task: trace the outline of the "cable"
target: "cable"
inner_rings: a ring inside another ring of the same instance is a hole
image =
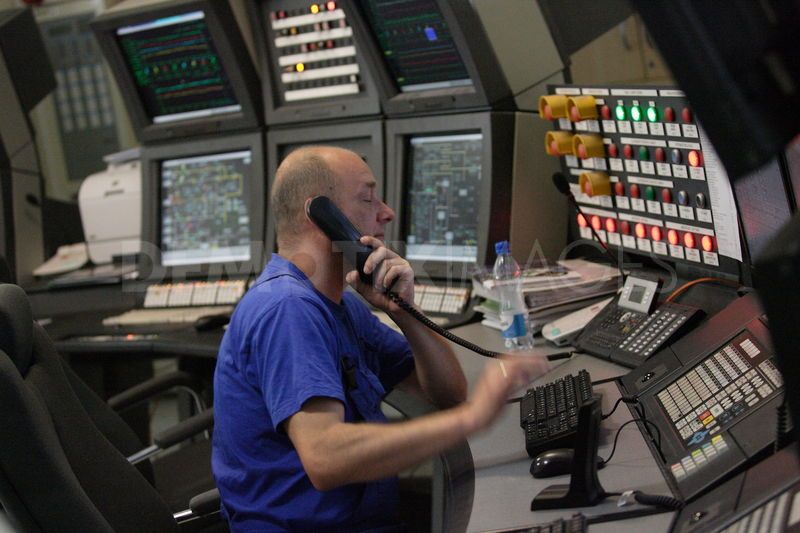
[[[642,422],[650,425],[655,428],[658,438],[656,445],[661,454],[661,434],[659,428],[653,423],[644,419],[634,418],[622,424],[618,429],[614,439],[611,452],[608,458],[604,459],[599,466],[603,467],[608,464],[613,457],[617,446],[619,437],[623,428],[628,425],[635,422]]]
[[[617,380],[619,376],[614,377],[602,379],[595,381],[592,382],[592,386],[600,385],[603,384],[615,381]]]
[[[717,283],[737,288],[741,285],[737,282],[720,278],[710,277],[702,277],[688,282],[673,291],[665,300],[667,302],[671,302],[691,287],[698,284],[705,283]]]
[[[637,397],[633,396],[621,396],[615,403],[610,412],[602,416],[602,420],[609,418],[615,412],[617,408],[620,403],[624,402],[629,404],[634,403],[638,404],[639,401]]]

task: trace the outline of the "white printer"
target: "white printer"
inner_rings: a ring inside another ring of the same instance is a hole
[[[129,255],[141,251],[142,179],[140,161],[140,148],[135,148],[104,157],[108,166],[107,170],[88,176],[83,182],[80,188],[78,197],[80,214],[87,244],[89,257],[95,265],[110,263],[114,255]]]

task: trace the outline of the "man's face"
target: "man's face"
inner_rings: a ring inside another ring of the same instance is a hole
[[[381,240],[385,240],[385,227],[395,216],[395,212],[376,195],[376,181],[368,166],[359,158],[352,154],[344,154],[332,165],[338,177],[337,203],[347,217],[363,235],[374,236]]]

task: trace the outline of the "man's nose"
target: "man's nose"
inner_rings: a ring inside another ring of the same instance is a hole
[[[378,219],[382,224],[387,224],[392,221],[395,217],[395,213],[385,202],[381,202],[381,209],[379,210]]]

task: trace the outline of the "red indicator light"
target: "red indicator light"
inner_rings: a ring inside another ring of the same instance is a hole
[[[577,122],[582,120],[582,117],[580,116],[580,112],[577,106],[574,106],[570,108],[570,117],[572,121]]]
[[[578,225],[582,228],[587,228],[588,224],[586,220],[582,214],[578,214],[577,217],[577,221]]]
[[[666,189],[662,189],[661,193],[662,201],[665,203],[672,203],[672,194],[670,189],[664,188]]]
[[[701,238],[701,243],[703,250],[707,252],[712,252],[715,247],[714,239],[710,236],[706,235]]]
[[[679,232],[673,229],[669,229],[667,234],[668,240],[671,245],[678,245],[680,241]]]
[[[616,220],[611,218],[607,218],[605,222],[605,227],[607,232],[613,233],[616,232]]]
[[[587,181],[584,181],[582,189],[583,193],[589,196],[592,196],[592,184],[589,180],[585,180]]]
[[[631,184],[630,187],[630,196],[633,198],[637,198],[637,200],[640,196],[640,190],[638,185],[636,184]]]
[[[663,117],[665,122],[674,122],[675,120],[675,113],[674,109],[670,107],[666,107],[664,110],[664,117]]]
[[[333,1],[328,1],[326,4],[327,9],[328,11],[332,11],[336,9],[336,3]]]
[[[682,120],[685,123],[691,123],[693,118],[692,113],[692,112],[688,107],[684,107],[681,114]]]
[[[652,226],[650,232],[652,240],[657,241],[661,241],[663,237],[662,231],[660,227],[656,226]]]
[[[698,167],[702,165],[702,156],[700,152],[696,150],[691,150],[688,154],[688,162],[690,166],[694,167]]]
[[[615,195],[618,196],[624,196],[625,194],[625,186],[622,182],[618,182],[614,184]]]
[[[647,232],[646,227],[645,225],[641,223],[637,223],[635,226],[635,233],[638,238],[644,238],[647,236]]]
[[[629,159],[633,157],[633,149],[631,145],[624,145],[623,147],[623,151],[624,157]]]
[[[620,231],[622,234],[629,235],[630,233],[630,225],[628,221],[621,221],[620,224]]]
[[[581,159],[586,159],[588,156],[586,146],[583,144],[579,144],[577,147],[577,153],[576,155]]]
[[[665,162],[666,158],[666,154],[664,149],[660,147],[657,147],[655,151],[655,158],[657,162]]]
[[[607,146],[607,152],[609,157],[614,157],[614,158],[618,157],[618,149],[617,145],[612,143]]]
[[[548,104],[545,104],[544,109],[544,113],[545,119],[550,120],[554,120],[553,114],[552,111],[552,106]]]
[[[611,112],[610,108],[606,105],[601,106],[601,115],[602,119],[607,120],[611,119]]]
[[[556,140],[553,140],[550,145],[550,155],[554,155],[556,156],[560,155],[558,144]]]
[[[688,232],[684,234],[684,244],[687,248],[694,249],[696,246],[696,241],[695,237],[693,233]]]
[[[599,216],[595,215],[591,217],[591,224],[593,228],[597,231],[601,230],[602,228],[602,222]]]

